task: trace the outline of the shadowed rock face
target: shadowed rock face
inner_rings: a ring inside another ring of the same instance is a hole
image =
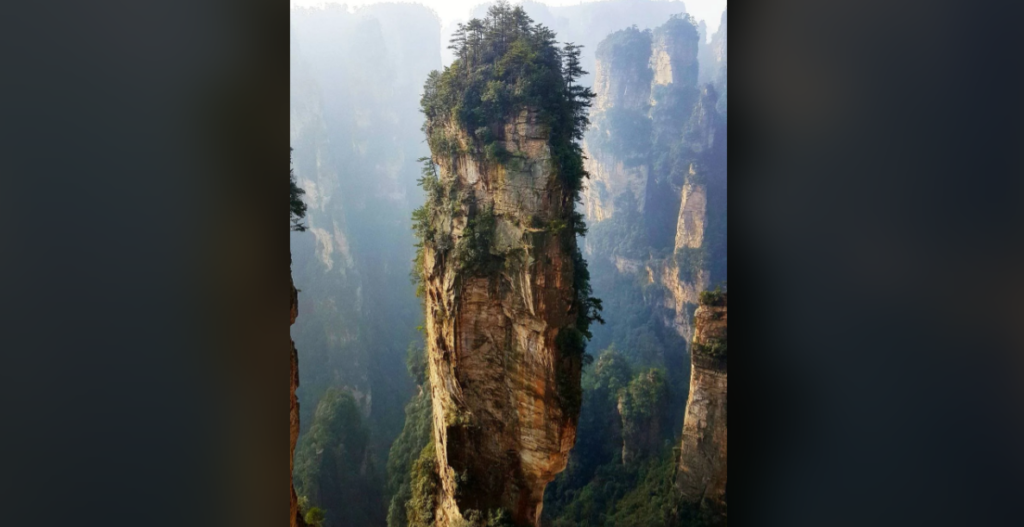
[[[430,246],[424,246],[426,325],[434,436],[441,489],[438,498],[437,525],[446,526],[503,507],[517,525],[539,525],[544,487],[565,467],[575,439],[578,403],[567,403],[560,390],[580,387],[580,359],[561,356],[555,342],[560,330],[575,323],[572,253],[576,239],[566,230],[546,227],[570,212],[574,202],[551,165],[547,133],[531,111],[525,111],[505,125],[500,140],[516,161],[502,165],[477,152],[463,131],[447,126],[447,134],[462,143],[462,154],[434,157],[440,167],[440,180],[465,195],[434,224],[439,232],[450,234],[453,245],[463,237],[472,210],[493,208],[495,221],[490,257],[503,257],[498,267],[470,272],[461,268],[452,255]]]
[[[299,406],[296,391],[299,381],[297,351],[293,341],[291,341],[290,360],[290,441],[289,464],[290,500],[290,527],[306,527],[298,509],[297,496],[291,478],[293,470],[294,452],[299,432]],[[289,276],[291,290],[290,313],[290,325],[294,324],[297,318],[298,311],[297,306],[297,291],[291,278]]]
[[[726,487],[727,483],[727,360],[726,353],[727,331],[727,310],[725,293],[713,306],[702,302],[695,312],[695,325],[691,356],[692,360],[690,391],[683,428],[681,450],[676,485],[684,502],[696,507],[715,524],[725,524],[727,515]]]
[[[650,33],[625,30],[609,37],[598,47],[594,125],[587,140],[585,165],[590,175],[582,200],[589,225],[595,230],[605,221],[624,221],[614,204],[628,193],[649,232],[646,241],[652,249],[646,259],[625,259],[620,255],[587,251],[591,259],[610,259],[620,274],[638,274],[645,283],[658,285],[656,294],[644,293],[659,305],[662,322],[688,342],[693,336],[692,317],[698,293],[725,277],[712,274],[712,262],[720,261],[725,255],[707,241],[710,223],[724,226],[724,158],[719,150],[724,119],[716,110],[718,95],[712,84],[697,86],[699,36],[696,29],[683,19],[671,19]],[[617,155],[609,144],[624,142],[623,137],[646,130],[635,123],[649,121],[648,136]],[[655,163],[655,159],[668,157],[672,162]],[[631,115],[634,122],[613,115]],[[659,251],[670,256],[656,256]],[[663,227],[674,224],[674,230]]]

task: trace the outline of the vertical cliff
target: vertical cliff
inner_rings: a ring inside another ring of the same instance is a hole
[[[646,158],[650,133],[647,116],[650,106],[652,71],[647,62],[651,52],[651,33],[630,28],[614,34],[600,43],[596,51],[595,100],[592,118],[594,125],[588,134],[585,164],[591,179],[583,195],[586,214],[593,222],[601,222],[611,218],[615,211],[615,203],[624,192],[629,192],[638,210],[643,210],[648,176]]]
[[[419,256],[433,415],[433,433],[438,481],[436,525],[479,524],[499,514],[519,525],[539,525],[544,488],[566,465],[575,438],[580,402],[580,373],[593,310],[585,264],[575,244],[583,229],[581,216],[573,211],[584,173],[576,137],[581,136],[590,94],[573,82],[578,75],[578,53],[570,45],[562,54],[554,46],[554,34],[532,23],[521,9],[498,3],[483,22],[475,19],[456,35],[457,62],[428,78],[423,103],[431,159],[425,163],[426,206],[414,215],[422,242]]]
[[[657,451],[662,445],[662,439],[666,423],[668,401],[665,380],[660,370],[652,369],[638,374],[618,396],[617,409],[622,422],[622,437],[623,441],[621,461],[625,465],[629,465],[646,458]]]
[[[698,84],[699,51],[714,60],[724,52],[724,28],[718,32],[712,45],[700,47],[700,32],[691,17],[673,17],[652,31],[629,28],[611,34],[598,46],[595,120],[586,138],[587,168],[592,177],[584,194],[587,219],[592,229],[585,248],[594,266],[594,279],[610,295],[609,319],[626,320],[641,314],[662,327],[653,331],[660,344],[649,347],[680,352],[646,363],[668,366],[671,376],[684,369],[685,348],[692,336],[692,314],[697,304],[698,292],[726,279],[726,147],[725,116],[719,111],[716,84]],[[646,323],[621,324],[611,323],[607,333],[597,333],[597,345],[649,341],[635,332]],[[714,63],[716,76],[724,82],[724,60]],[[635,353],[651,355],[651,350]]]
[[[697,27],[681,17],[672,17],[667,23],[654,30],[651,63],[654,74],[653,81],[655,85],[669,85],[674,84],[679,86],[696,84],[699,70],[697,56],[699,41]]]
[[[305,523],[302,518],[298,506],[297,497],[291,475],[294,469],[294,452],[299,432],[299,405],[296,392],[299,383],[297,351],[293,340],[291,341],[290,358],[290,435],[289,468],[290,498],[290,527],[305,527]],[[298,313],[298,292],[290,276],[289,277],[291,294],[290,299],[290,326],[295,323]]]
[[[371,434],[370,447],[377,468],[383,467],[389,446],[402,428],[404,404],[416,389],[405,373],[405,348],[415,338],[421,315],[417,303],[408,301],[414,290],[407,278],[415,241],[408,227],[409,215],[420,203],[415,159],[424,154],[418,100],[425,75],[440,66],[440,21],[427,7],[410,4],[376,4],[349,9],[340,5],[291,9],[290,137],[298,182],[306,191],[308,235],[292,237],[293,277],[301,291],[301,316],[292,331],[302,365],[300,397],[303,435],[309,428],[319,401],[329,388],[344,388],[355,396]],[[370,474],[364,485],[378,487],[383,474]]]
[[[698,512],[714,525],[725,525],[727,515],[727,293],[703,293],[695,315],[695,327],[691,350],[692,361],[689,399],[686,407],[676,485],[684,504]]]
[[[431,246],[425,249],[427,334],[437,452],[442,490],[440,524],[447,525],[470,510],[485,511],[500,507],[508,509],[516,523],[533,523],[539,514],[544,487],[565,465],[575,438],[575,411],[560,391],[560,383],[579,386],[580,358],[563,356],[555,342],[561,330],[572,326],[576,316],[574,308],[572,237],[547,229],[552,222],[563,221],[572,206],[551,164],[547,133],[536,121],[536,112],[525,111],[502,128],[506,148],[521,161],[516,169],[492,162],[471,151],[439,162],[441,183],[463,198],[451,204],[453,210],[441,218],[438,225],[451,240],[452,247],[467,247],[490,236],[491,245],[479,247],[480,268],[460,264],[458,256]]]

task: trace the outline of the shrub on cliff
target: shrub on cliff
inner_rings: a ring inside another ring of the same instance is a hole
[[[296,231],[306,231],[306,226],[302,221],[306,214],[307,206],[301,197],[306,192],[298,186],[294,173],[294,169],[290,168],[290,220],[291,230]]]
[[[585,73],[580,64],[581,47],[568,43],[559,49],[554,32],[541,24],[535,24],[521,6],[511,7],[506,1],[500,1],[488,10],[486,17],[460,24],[451,41],[456,60],[441,72],[435,71],[428,75],[420,106],[426,118],[423,128],[433,157],[424,162],[424,175],[421,184],[428,195],[424,207],[414,212],[414,228],[422,244],[440,250],[443,240],[437,240],[438,215],[447,214],[446,205],[454,202],[451,192],[439,179],[433,163],[446,156],[460,153],[459,141],[448,133],[452,125],[461,130],[481,155],[493,161],[512,162],[511,156],[499,142],[505,122],[526,108],[536,111],[541,125],[547,131],[552,160],[563,185],[563,200],[579,203],[585,172],[580,142],[589,123],[588,112],[594,93],[576,82]],[[462,268],[477,273],[494,271],[488,265],[497,261],[488,253],[492,234],[488,217],[493,211],[471,209],[467,236],[455,246],[456,260]],[[577,328],[587,339],[591,337],[589,326],[592,321],[600,321],[601,301],[592,297],[586,263],[572,243],[576,296]],[[570,244],[574,236],[587,232],[582,215],[568,208],[561,219],[570,229],[560,236]],[[422,283],[422,250],[417,255],[415,280]]]
[[[585,176],[578,144],[589,122],[587,112],[594,94],[589,88],[577,84],[577,79],[586,73],[580,66],[581,47],[569,43],[560,48],[556,46],[555,33],[541,24],[535,24],[521,6],[512,7],[502,0],[489,9],[486,17],[459,25],[448,47],[455,52],[456,60],[442,72],[433,72],[428,76],[421,101],[421,108],[427,119],[424,126],[432,152],[436,155],[450,154],[459,151],[443,128],[446,123],[454,122],[472,138],[490,158],[503,162],[508,160],[508,154],[496,142],[501,129],[509,117],[527,108],[537,111],[542,125],[549,130],[553,156],[571,191],[579,191]]]
[[[437,504],[437,495],[439,488],[437,472],[435,447],[432,441],[422,449],[420,456],[414,464],[412,469],[411,490],[411,498],[406,504],[406,514],[409,527],[434,527],[434,511]]]

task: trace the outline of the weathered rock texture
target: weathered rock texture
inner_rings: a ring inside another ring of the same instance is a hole
[[[676,480],[676,486],[684,503],[696,507],[715,524],[725,524],[727,513],[727,368],[726,344],[727,340],[727,309],[725,293],[712,305],[702,302],[695,312],[695,328],[691,351],[692,362],[689,399],[687,404],[682,435],[680,458]]]
[[[682,190],[681,204],[677,223],[675,245],[676,250],[683,248],[698,248],[702,246],[706,216],[706,207],[707,203],[706,188],[704,185],[685,184]]]
[[[619,274],[639,274],[639,282],[658,286],[644,290],[643,297],[657,310],[657,317],[685,343],[693,337],[692,316],[698,292],[725,279],[725,185],[724,116],[718,112],[716,86],[698,84],[700,35],[687,18],[673,18],[650,33],[629,29],[612,34],[598,46],[594,124],[586,139],[586,167],[591,176],[582,198],[591,233],[586,246],[590,260],[610,260]],[[605,230],[634,238],[631,246],[616,239],[600,243]],[[724,44],[717,40],[714,49],[701,50],[712,61],[724,56]],[[608,222],[642,223],[642,236],[630,228],[601,225]],[[724,87],[724,57],[722,63],[721,79]]]
[[[493,207],[495,220],[493,240],[487,258],[498,266],[474,271],[462,268],[450,251],[425,243],[423,256],[429,371],[433,405],[433,431],[441,487],[436,516],[438,526],[455,525],[464,518],[504,507],[517,525],[539,525],[544,487],[565,467],[575,439],[578,404],[570,394],[580,386],[580,358],[563,357],[555,343],[560,331],[575,324],[573,273],[574,236],[565,228],[551,227],[570,215],[574,202],[550,162],[548,131],[538,124],[536,113],[524,111],[501,129],[500,143],[514,156],[504,164],[489,160],[466,134],[453,125],[445,126],[445,134],[459,142],[459,154],[433,156],[440,167],[440,183],[460,198],[448,204],[435,226],[441,237],[450,239],[449,247],[459,246],[470,219]]]
[[[291,341],[290,358],[290,438],[289,465],[290,503],[290,527],[306,527],[298,507],[297,498],[291,476],[294,469],[294,452],[299,432],[299,405],[296,392],[299,383],[297,351],[293,340]],[[291,278],[289,276],[291,293],[290,304],[290,326],[295,323],[298,313],[298,293]]]

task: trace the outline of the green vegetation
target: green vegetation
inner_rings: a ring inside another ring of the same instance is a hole
[[[693,283],[697,283],[700,271],[706,269],[708,261],[708,251],[705,244],[700,247],[681,247],[676,251],[675,258],[679,271],[679,279],[686,282]]]
[[[649,66],[649,60],[651,53],[652,34],[650,30],[640,30],[634,25],[625,29],[613,32],[600,42],[596,49],[596,56],[599,61],[609,65],[616,71],[622,71],[639,80],[641,85],[649,84],[653,77],[653,73]]]
[[[640,466],[635,477],[635,486],[619,499],[606,517],[604,525],[618,527],[651,527],[680,525],[674,521],[679,499],[674,491],[673,483],[677,461],[671,448],[664,448],[660,456]]]
[[[302,221],[306,214],[307,206],[301,197],[306,192],[298,186],[294,173],[294,168],[290,168],[290,218],[291,230],[296,231],[306,231],[306,226]]]
[[[460,24],[448,47],[455,52],[456,60],[442,72],[432,72],[428,77],[420,104],[427,119],[424,127],[432,153],[440,157],[460,152],[457,141],[443,131],[446,123],[456,123],[461,130],[472,132],[471,139],[490,158],[504,163],[509,155],[497,142],[508,119],[526,109],[536,110],[542,127],[549,131],[553,157],[560,174],[571,193],[578,192],[585,176],[578,144],[589,122],[587,112],[594,95],[589,88],[577,84],[577,79],[585,74],[580,65],[580,47],[570,43],[558,49],[553,31],[533,21],[520,6],[513,7],[502,0],[489,9],[486,17]]]
[[[586,176],[580,142],[589,123],[588,112],[594,92],[576,82],[585,73],[580,64],[581,47],[570,43],[557,47],[554,32],[529,18],[521,7],[501,1],[489,9],[486,17],[461,24],[450,42],[457,59],[442,71],[429,74],[420,104],[426,119],[423,127],[433,157],[421,159],[423,176],[419,181],[427,196],[424,206],[413,212],[413,228],[419,240],[413,280],[422,296],[424,289],[424,251],[429,248],[441,265],[455,265],[461,275],[497,277],[503,268],[521,264],[519,259],[495,252],[494,245],[498,214],[491,206],[481,206],[461,193],[453,178],[439,178],[436,162],[450,164],[452,156],[464,153],[466,148],[490,161],[509,166],[520,161],[504,147],[505,125],[524,111],[534,112],[539,128],[547,133],[552,167],[560,178],[563,208],[559,217],[547,218],[547,229],[533,233],[535,242],[554,235],[572,256],[576,319],[575,326],[561,330],[558,345],[564,359],[558,381],[563,406],[571,412],[578,412],[581,397],[569,372],[587,360],[584,341],[591,338],[590,324],[600,321],[601,301],[592,296],[587,265],[574,240],[587,232],[582,214],[574,211]],[[465,214],[466,226],[453,244],[451,234],[456,218]]]
[[[626,465],[622,464],[623,425],[665,419],[669,409],[665,403],[667,386],[664,373],[656,369],[646,370],[634,375],[634,369],[624,354],[613,348],[606,349],[584,375],[583,410],[578,424],[577,441],[566,469],[549,485],[545,495],[545,524],[560,527],[581,525],[604,526],[633,525],[669,525],[663,521],[643,522],[661,518],[663,510],[672,502],[670,477],[675,465],[671,447],[666,446],[648,456]],[[662,427],[656,439],[661,444],[677,444],[670,430]],[[618,401],[622,398],[625,417],[619,412]],[[644,496],[651,498],[648,504]]]
[[[721,285],[718,285],[714,290],[706,291],[702,291],[699,296],[700,303],[704,305],[715,306],[723,306],[726,304],[727,296],[727,291],[723,290]]]
[[[347,391],[332,388],[325,391],[318,404],[310,428],[302,437],[296,450],[293,475],[296,491],[310,507],[302,510],[308,515],[319,509],[316,515],[324,527],[379,524],[383,521],[382,499],[377,481],[366,481],[364,474],[372,473],[367,470],[368,431],[364,425],[355,398]]]
[[[458,241],[455,245],[454,260],[460,271],[470,275],[483,276],[490,276],[500,269],[505,259],[500,255],[495,255],[492,250],[495,235],[496,219],[492,207],[486,207],[470,217]]]
[[[405,506],[408,527],[434,527],[434,514],[437,504],[439,485],[434,441],[430,441],[421,451],[411,470],[411,496]]]
[[[598,527],[681,527],[688,524],[680,524],[675,520],[678,501],[673,487],[676,459],[671,447],[664,447],[658,455],[638,464],[611,463],[600,467],[586,485],[568,495],[570,499],[555,510],[546,499],[544,512],[553,527],[573,527],[583,525]],[[550,492],[545,496],[552,497]]]
[[[640,424],[647,426],[665,410],[666,390],[665,373],[659,369],[651,369],[635,377],[621,393],[620,402],[620,411],[625,429]]]
[[[514,527],[510,514],[504,509],[498,508],[489,510],[486,515],[477,510],[469,510],[465,511],[463,519],[455,523],[454,527]]]
[[[317,507],[311,507],[305,514],[303,518],[307,525],[313,527],[321,527],[327,519],[323,510]]]
[[[591,150],[611,154],[629,167],[645,163],[650,150],[652,124],[646,104],[640,108],[610,107],[600,114],[594,116],[594,125],[587,137]],[[654,75],[648,63],[651,52],[651,30],[641,31],[634,26],[612,33],[597,46],[597,58],[620,77],[620,81],[633,86],[649,86]]]

